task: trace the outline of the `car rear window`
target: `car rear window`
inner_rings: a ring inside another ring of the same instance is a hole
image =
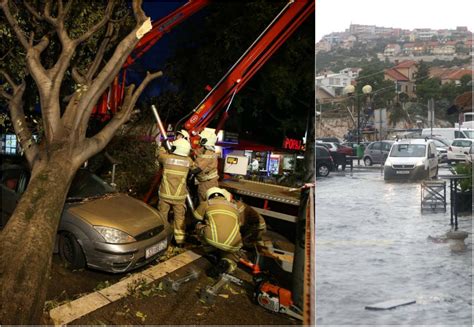
[[[452,146],[463,147],[470,147],[472,143],[472,141],[468,140],[454,140],[452,144]]]

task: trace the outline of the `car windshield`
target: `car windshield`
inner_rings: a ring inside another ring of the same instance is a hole
[[[452,146],[461,147],[470,147],[472,143],[472,141],[468,140],[454,140],[452,144]]]
[[[472,139],[474,139],[474,131],[470,130],[463,130],[463,133],[466,134],[467,138]]]
[[[447,145],[442,142],[438,140],[434,139],[433,142],[434,142],[436,147],[441,147],[443,148],[449,146]]]
[[[390,155],[390,157],[424,157],[425,155],[426,145],[422,144],[397,144],[392,147],[392,149]]]
[[[82,199],[92,197],[99,197],[107,194],[116,192],[116,190],[101,179],[97,176],[86,170],[82,169],[77,172],[77,173],[71,185],[67,198],[70,199]]]

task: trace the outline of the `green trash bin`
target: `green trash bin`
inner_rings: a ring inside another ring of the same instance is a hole
[[[364,155],[365,147],[363,144],[359,144],[357,147],[357,157],[360,159],[362,159],[363,155]]]

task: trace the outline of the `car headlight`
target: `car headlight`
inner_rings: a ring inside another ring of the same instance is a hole
[[[422,160],[420,160],[416,162],[416,166],[424,166],[424,161]]]
[[[384,165],[387,166],[392,166],[392,164],[390,158],[387,158],[385,161]]]
[[[119,244],[135,242],[135,238],[124,232],[114,228],[101,226],[94,226],[94,227],[101,235],[105,240],[108,243]]]

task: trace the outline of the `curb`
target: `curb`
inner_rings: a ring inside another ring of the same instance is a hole
[[[166,261],[135,274],[108,287],[96,292],[91,293],[68,303],[60,306],[49,311],[50,316],[56,326],[63,326],[81,317],[107,305],[127,296],[128,294],[127,285],[136,280],[143,279],[150,283],[200,258],[200,255],[189,250]]]

